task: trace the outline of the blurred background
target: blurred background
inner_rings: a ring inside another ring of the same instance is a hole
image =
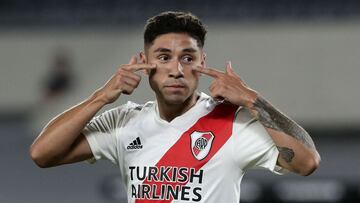
[[[209,31],[205,48],[208,66],[223,69],[226,61],[230,59],[236,71],[248,85],[259,92],[280,109],[298,122],[310,132],[322,157],[321,167],[310,177],[301,177],[294,175],[277,176],[265,171],[252,171],[246,174],[242,183],[241,202],[317,202],[327,203],[360,202],[360,110],[358,106],[360,99],[360,0],[295,0],[291,1],[279,0],[211,0],[207,1],[193,0],[171,1],[153,0],[81,0],[77,1],[63,0],[0,0],[0,174],[0,202],[37,202],[88,202],[126,202],[126,196],[117,168],[109,162],[101,161],[93,165],[83,163],[40,170],[31,160],[28,153],[29,146],[45,124],[57,114],[87,98],[92,92],[104,84],[120,65],[128,62],[130,56],[142,50],[143,41],[142,36],[143,27],[147,18],[166,10],[186,10],[198,15],[208,27]],[[131,96],[124,96],[106,110],[129,100],[141,103],[155,98],[144,76],[140,86]],[[199,89],[207,93],[211,79],[203,76]]]

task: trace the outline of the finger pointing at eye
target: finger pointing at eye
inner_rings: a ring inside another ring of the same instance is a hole
[[[211,68],[210,68],[195,67],[192,69],[196,71],[204,74],[214,78],[218,78],[220,76],[224,74],[224,73],[215,69]]]

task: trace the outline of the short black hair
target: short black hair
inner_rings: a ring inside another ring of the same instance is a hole
[[[149,45],[160,35],[170,33],[185,33],[192,37],[196,40],[199,47],[203,48],[207,31],[206,26],[202,23],[198,17],[189,12],[171,11],[167,11],[159,14],[148,19],[144,31],[144,43],[146,48]]]

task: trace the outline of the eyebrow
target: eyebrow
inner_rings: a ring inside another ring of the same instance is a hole
[[[156,52],[171,52],[171,50],[166,48],[160,48],[162,47],[158,48],[155,50],[153,51]]]
[[[158,49],[154,50],[155,54],[157,52],[171,52],[171,51],[170,49],[159,47],[161,48],[156,48]],[[197,52],[197,50],[193,48],[186,48],[182,50],[182,52],[186,52],[191,53]]]
[[[187,48],[182,50],[184,51],[182,52],[187,52],[192,53],[197,52],[197,50],[193,48]]]

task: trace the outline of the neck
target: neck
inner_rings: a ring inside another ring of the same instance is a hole
[[[191,108],[196,103],[199,96],[197,93],[195,93],[187,99],[182,103],[178,104],[170,104],[167,102],[163,100],[157,100],[158,104],[159,113],[161,118],[169,122],[175,118],[183,114]]]

